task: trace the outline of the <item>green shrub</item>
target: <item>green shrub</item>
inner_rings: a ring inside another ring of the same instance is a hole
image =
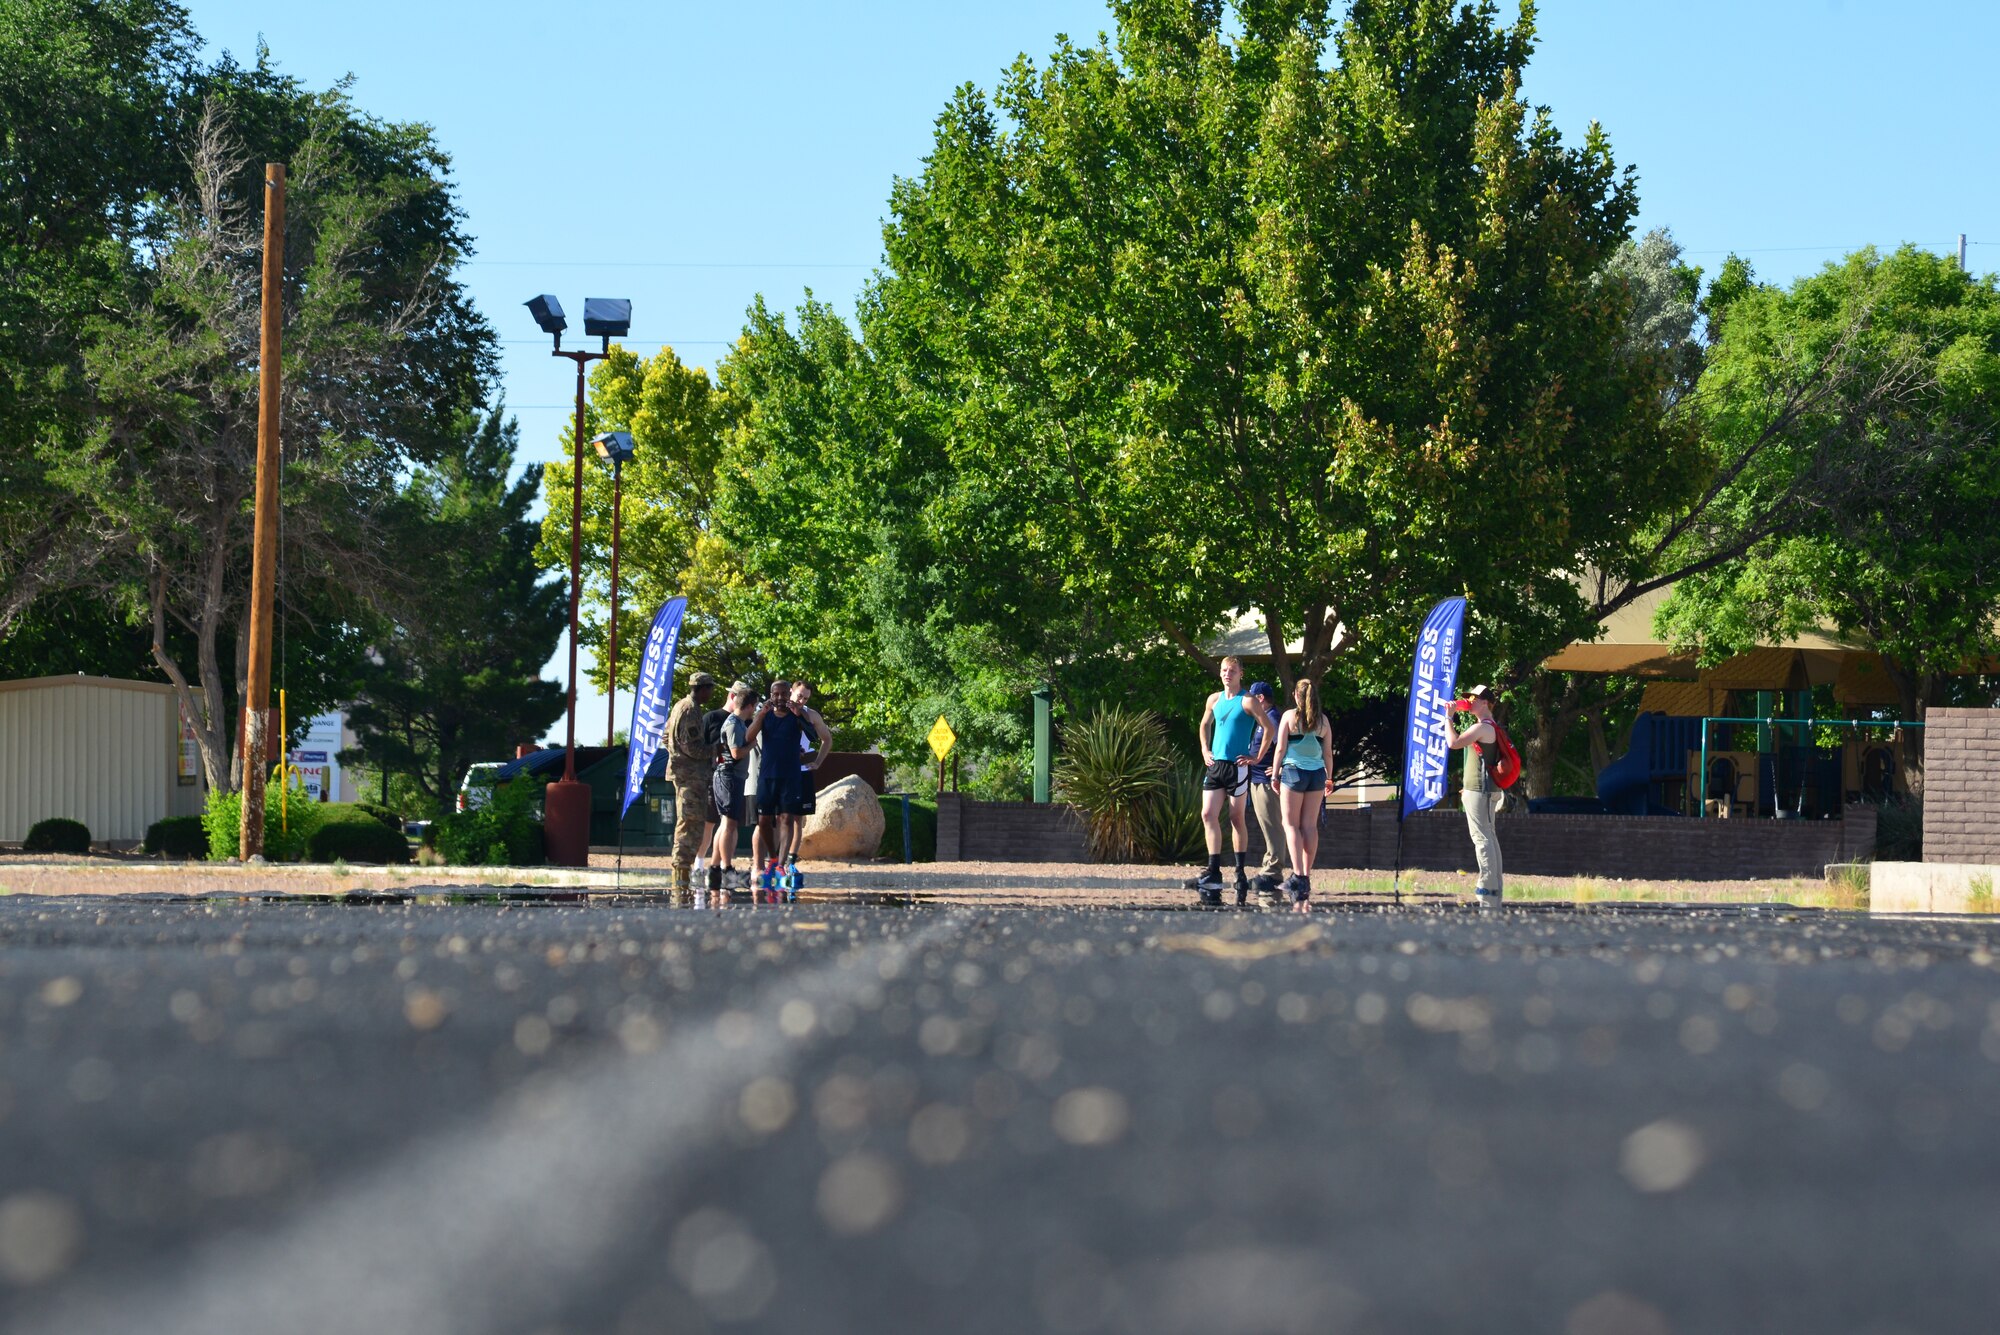
[[[1114,705],[1101,708],[1088,718],[1063,729],[1063,753],[1053,771],[1055,797],[1076,807],[1083,816],[1090,853],[1095,860],[1107,862],[1135,861],[1153,851],[1143,846],[1139,828],[1170,783],[1171,766],[1164,726],[1152,713]]]
[[[144,839],[143,852],[174,859],[200,859],[206,856],[209,842],[200,817],[191,815],[165,818],[150,825]]]
[[[1150,803],[1141,809],[1136,831],[1142,853],[1159,862],[1175,863],[1201,860],[1205,852],[1205,838],[1201,818],[1202,790],[1202,771],[1193,761],[1183,758],[1171,763],[1168,780]]]
[[[912,795],[910,799],[911,855],[913,861],[927,862],[935,860],[937,839],[937,805],[935,799]],[[902,836],[902,795],[886,794],[880,797],[884,818],[884,834],[877,853],[879,858],[900,862],[904,855]]]
[[[408,841],[399,829],[391,830],[367,813],[358,813],[355,818],[329,820],[314,831],[308,840],[306,854],[309,861],[321,863],[337,861],[390,864],[401,864],[411,861]]]
[[[275,780],[266,787],[264,819],[264,856],[270,862],[296,862],[304,859],[311,835],[326,821],[322,805],[307,799],[301,791],[286,795]],[[211,790],[201,820],[211,861],[236,860],[240,851],[241,795]]]
[[[547,860],[542,822],[533,814],[546,784],[523,777],[497,787],[488,803],[476,809],[451,814],[433,824],[435,849],[448,864],[534,866]]]
[[[364,801],[351,804],[356,809],[366,814],[386,827],[401,834],[405,825],[404,818],[394,810],[379,803]]]
[[[965,785],[965,791],[968,796],[990,801],[1028,801],[1033,796],[1033,776],[1032,757],[1016,753],[999,753],[983,762]]]
[[[1878,819],[1874,857],[1880,861],[1922,861],[1922,799],[1917,797],[1892,798],[1878,804]]]
[[[64,818],[48,818],[35,823],[28,832],[22,846],[24,853],[37,853],[88,854],[92,838],[88,829],[82,822]]]

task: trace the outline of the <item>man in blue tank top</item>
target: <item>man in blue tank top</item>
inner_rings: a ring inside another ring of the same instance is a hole
[[[1248,843],[1245,810],[1254,732],[1267,717],[1260,704],[1241,690],[1242,663],[1232,655],[1221,660],[1218,671],[1222,689],[1208,696],[1199,728],[1204,768],[1202,816],[1208,859],[1207,868],[1196,881],[1197,894],[1203,905],[1221,905],[1223,844],[1222,817],[1228,811],[1234,851],[1237,904],[1247,902],[1249,884],[1244,865]]]

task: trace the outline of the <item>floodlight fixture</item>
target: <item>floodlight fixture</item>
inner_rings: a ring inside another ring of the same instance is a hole
[[[631,303],[629,299],[604,298],[586,298],[584,313],[585,336],[624,337],[628,335],[631,321]]]
[[[550,294],[540,294],[525,303],[542,332],[559,337],[568,325],[559,298]]]
[[[636,444],[630,431],[616,430],[601,434],[592,440],[599,457],[618,466],[630,460],[636,452]]]

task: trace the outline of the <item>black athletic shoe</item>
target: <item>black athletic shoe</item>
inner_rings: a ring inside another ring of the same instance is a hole
[[[723,887],[724,872],[720,865],[707,868],[707,889],[712,892],[720,891]]]
[[[1236,906],[1242,907],[1247,904],[1251,887],[1251,881],[1240,872],[1235,881]]]
[[[1296,875],[1292,878],[1291,897],[1294,905],[1307,903],[1310,899],[1311,889],[1309,877],[1304,875]]]
[[[1218,872],[1205,871],[1193,882],[1199,901],[1204,906],[1217,907],[1221,906],[1222,878]]]

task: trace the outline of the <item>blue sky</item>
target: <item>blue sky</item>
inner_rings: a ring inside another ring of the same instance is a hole
[[[1013,0],[1008,5],[826,0],[749,5],[452,3],[373,0],[192,0],[188,7],[211,49],[251,57],[261,34],[282,68],[316,86],[352,74],[356,100],[376,116],[430,123],[450,153],[479,253],[466,278],[504,342],[504,389],[530,461],[557,453],[573,385],[519,304],[538,291],[556,292],[575,315],[585,296],[630,296],[636,351],[671,342],[687,362],[710,367],[741,327],[743,310],[760,291],[777,308],[793,307],[807,289],[847,310],[880,254],[880,226],[892,177],[919,171],[935,116],[960,82],[990,86],[1018,52],[1044,56],[1060,31],[1083,43],[1112,22],[1101,0]],[[2000,45],[2000,5],[1913,0],[1543,0],[1537,20],[1541,46],[1523,87],[1572,138],[1600,120],[1620,160],[1638,167],[1645,228],[1665,225],[1710,273],[1733,248],[1769,279],[1787,280],[1861,244],[1949,247],[1966,231],[1974,270],[2000,267],[2000,177],[1995,174],[1983,55]],[[604,706],[579,699],[579,735],[595,741]]]

